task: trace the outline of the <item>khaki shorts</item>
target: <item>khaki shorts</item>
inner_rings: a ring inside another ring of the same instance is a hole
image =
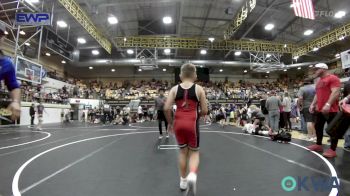
[[[42,115],[38,115],[38,118],[39,122],[43,122],[43,116]]]

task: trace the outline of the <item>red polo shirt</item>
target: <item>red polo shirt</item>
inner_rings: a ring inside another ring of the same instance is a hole
[[[331,74],[321,78],[320,78],[316,85],[317,105],[316,111],[321,112],[322,109],[329,99],[330,96],[332,92],[331,91],[332,88],[340,88],[341,84],[340,79],[336,76],[332,74]],[[339,111],[338,100],[339,102],[338,98],[331,106],[330,108],[330,112],[337,112]]]

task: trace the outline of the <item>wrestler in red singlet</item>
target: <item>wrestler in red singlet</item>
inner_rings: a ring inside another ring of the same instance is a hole
[[[200,115],[206,115],[208,111],[206,97],[203,88],[199,85],[194,84],[197,78],[196,71],[196,67],[192,64],[184,64],[181,68],[180,76],[182,83],[172,88],[167,99],[164,109],[168,123],[168,130],[171,134],[174,130],[176,139],[180,148],[179,158],[180,180],[180,189],[185,190],[189,193],[196,194],[196,188],[197,174],[199,163],[199,127],[198,123]],[[174,116],[174,122],[172,118],[172,107],[175,102],[177,109]],[[199,114],[199,107],[201,112]],[[188,169],[189,171],[187,176]]]
[[[175,101],[177,108],[175,115],[174,125],[173,129],[175,133],[176,138],[180,148],[188,147],[193,150],[198,150],[199,146],[199,128],[198,121],[199,123],[198,107],[199,101],[196,94],[196,84],[193,84],[189,89],[185,89],[179,85],[177,87],[177,91]]]

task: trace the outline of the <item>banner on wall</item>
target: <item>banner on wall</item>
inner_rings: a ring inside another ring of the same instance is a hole
[[[228,104],[238,104],[238,105],[242,104],[246,104],[248,100],[239,98],[233,98],[235,99],[219,100],[209,100],[210,103]],[[250,102],[252,105],[258,105],[260,104],[260,100],[256,99],[251,99]]]
[[[235,99],[221,100],[210,100],[208,101],[212,104],[214,103],[223,104],[237,104],[239,105],[244,104],[248,101],[247,100],[238,98],[233,98]],[[115,105],[125,105],[129,104],[130,100],[118,100],[108,99],[110,100],[105,100],[105,103],[112,106]],[[148,105],[152,105],[154,104],[154,100],[141,100],[141,103],[139,104]],[[258,105],[260,104],[260,100],[256,99],[252,99],[251,102],[251,104]]]
[[[126,105],[130,103],[130,100],[118,100],[108,99],[110,100],[105,100],[105,103],[109,105],[113,105],[111,106],[116,105]],[[144,102],[143,100],[142,102]]]
[[[70,104],[74,104],[85,105],[92,108],[101,107],[99,106],[103,105],[103,101],[102,100],[88,99],[82,99],[74,98],[70,98],[69,101]]]

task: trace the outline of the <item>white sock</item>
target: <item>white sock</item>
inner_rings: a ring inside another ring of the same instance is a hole
[[[194,172],[190,172],[187,177],[188,178],[190,177],[188,176],[195,177],[198,175]]]

